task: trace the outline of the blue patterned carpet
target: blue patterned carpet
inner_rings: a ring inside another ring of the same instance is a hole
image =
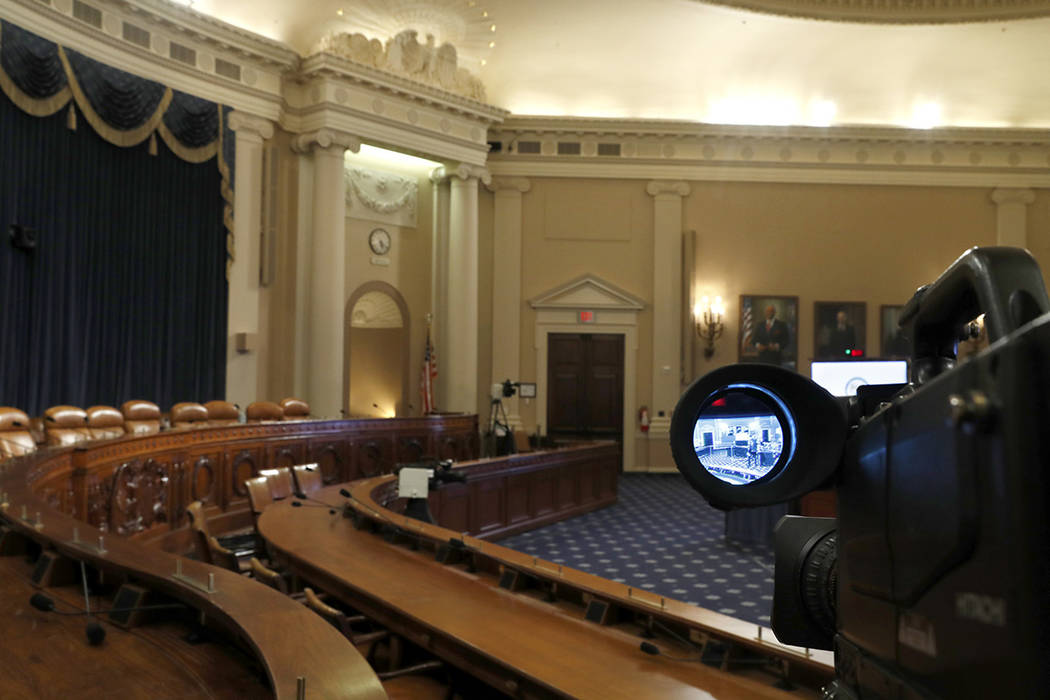
[[[619,483],[619,502],[614,506],[499,541],[501,545],[571,567],[764,626],[768,626],[773,594],[773,552],[770,546],[729,543],[724,538],[724,513],[709,506],[678,474],[622,474]]]

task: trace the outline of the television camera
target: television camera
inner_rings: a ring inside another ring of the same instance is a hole
[[[828,698],[1044,698],[1050,685],[1050,443],[1044,433],[1050,423],[1050,306],[1039,266],[1025,250],[989,246],[966,251],[932,284],[919,288],[901,313],[901,325],[912,342],[908,383],[861,387],[856,397],[836,398],[805,377],[775,366],[738,364],[717,369],[690,385],[677,404],[671,424],[671,448],[680,472],[710,503],[724,510],[789,502],[820,487],[836,489],[838,519],[785,516],[776,527],[772,628],[781,643],[835,650],[836,678],[824,691]],[[969,331],[969,323],[983,312],[989,345],[964,363],[956,364],[956,341]],[[742,426],[754,439],[741,440],[735,426]]]

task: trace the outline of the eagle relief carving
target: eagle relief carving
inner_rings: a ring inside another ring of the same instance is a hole
[[[315,51],[333,54],[353,62],[392,73],[472,99],[484,102],[486,98],[484,86],[480,79],[458,64],[457,49],[449,42],[436,47],[433,35],[428,35],[425,43],[419,42],[416,30],[403,30],[383,45],[378,39],[371,39],[360,33],[338,33],[322,38]]]

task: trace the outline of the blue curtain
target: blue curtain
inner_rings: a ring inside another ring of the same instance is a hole
[[[154,157],[145,143],[122,149],[105,142],[90,128],[68,129],[67,107],[51,117],[31,117],[0,94],[0,295],[0,405],[14,405],[36,416],[53,404],[118,404],[130,398],[147,398],[166,408],[176,401],[213,399],[224,396],[227,292],[221,175],[213,159],[197,165],[178,159],[161,143]],[[180,122],[196,124],[194,141],[201,142],[200,129],[212,129],[204,102],[184,95],[177,100]],[[28,252],[12,247],[6,235],[11,223],[36,229],[36,249]],[[47,60],[35,60],[37,84],[57,84],[41,67]]]

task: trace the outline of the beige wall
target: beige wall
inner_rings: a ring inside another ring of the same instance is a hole
[[[867,352],[874,357],[878,352],[880,304],[904,304],[919,285],[930,282],[968,247],[996,244],[996,208],[989,198],[989,189],[729,183],[695,183],[686,204],[686,226],[696,230],[696,288],[700,294],[721,295],[727,302],[725,335],[716,344],[716,355],[708,362],[698,352],[695,363],[698,375],[737,360],[740,294],[794,295],[799,297],[798,371],[807,375],[813,354],[813,314],[815,301],[867,301]]]
[[[1027,235],[1028,247],[1042,268],[1044,280],[1050,280],[1050,191],[1044,190],[1035,190],[1036,196],[1034,203],[1028,206]]]
[[[350,332],[349,362],[350,386],[349,414],[353,417],[389,417],[396,413],[402,394],[402,349],[404,329],[353,328]]]

